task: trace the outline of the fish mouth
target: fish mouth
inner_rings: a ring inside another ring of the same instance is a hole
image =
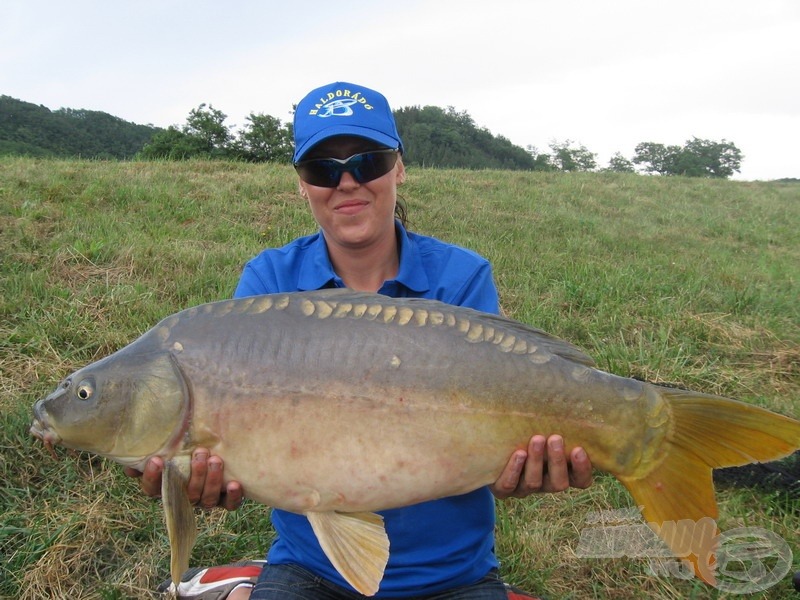
[[[32,423],[29,431],[32,435],[40,440],[47,442],[55,443],[59,442],[57,434],[56,434],[44,424],[44,422],[37,418],[35,418]]]
[[[56,455],[54,449],[54,445],[58,444],[61,440],[60,436],[52,429],[47,424],[43,415],[39,414],[39,410],[35,410],[34,417],[29,431],[31,435],[42,441],[49,452],[55,459]]]

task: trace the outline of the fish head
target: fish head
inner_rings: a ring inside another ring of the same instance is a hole
[[[188,389],[178,365],[168,352],[134,352],[123,350],[81,369],[62,381],[54,391],[34,405],[31,433],[50,447],[56,444],[101,455],[128,466],[142,466],[150,456],[167,454],[179,443],[187,427],[190,404]]]

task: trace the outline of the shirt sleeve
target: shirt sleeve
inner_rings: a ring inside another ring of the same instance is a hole
[[[250,260],[245,266],[243,270],[233,296],[235,298],[291,291],[295,291],[294,285],[286,282],[281,283],[280,271],[268,251],[263,253]]]
[[[233,295],[234,298],[239,298],[263,294],[269,293],[264,283],[255,271],[250,264],[246,264],[243,270],[236,288]]]

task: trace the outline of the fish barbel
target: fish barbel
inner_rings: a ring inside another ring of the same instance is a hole
[[[257,296],[196,306],[172,315],[119,351],[70,375],[52,394],[36,403],[31,431],[45,442],[91,452],[142,470],[149,457],[160,456],[165,460],[162,495],[170,541],[173,582],[187,569],[195,537],[194,515],[186,493],[192,449],[204,446],[224,459],[226,480],[240,481],[249,499],[307,516],[330,562],[357,591],[370,596],[378,591],[391,546],[378,511],[468,492],[495,481],[514,450],[526,447],[532,434],[562,434],[571,447],[584,446],[595,467],[620,479],[641,508],[645,519],[678,555],[685,555],[688,541],[696,574],[713,584],[716,506],[711,469],[782,458],[800,447],[800,421],[734,400],[655,385],[599,371],[588,356],[569,343],[512,320],[430,300],[398,299],[340,289],[313,292]]]

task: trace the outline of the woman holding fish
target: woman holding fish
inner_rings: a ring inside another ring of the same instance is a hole
[[[300,194],[307,200],[321,232],[296,240],[281,249],[268,249],[247,263],[235,293],[236,297],[341,287],[399,297],[427,298],[498,314],[498,297],[489,263],[474,252],[406,231],[403,206],[398,204],[397,189],[407,178],[402,159],[403,148],[390,107],[381,93],[350,83],[333,83],[310,92],[297,106],[294,122],[295,147],[294,164],[298,173]],[[498,563],[494,553],[494,498],[523,497],[535,492],[556,492],[571,487],[587,488],[592,482],[592,466],[584,450],[575,447],[567,456],[561,436],[532,436],[527,451],[515,451],[495,485],[466,494],[381,512],[392,547],[377,597],[479,600],[505,600],[509,593],[497,573]],[[263,570],[257,562],[214,577],[214,569],[193,572],[178,588],[178,598],[280,599],[361,598],[329,562],[305,516],[275,509],[271,515],[277,535]],[[205,509],[219,505],[231,510],[238,507],[246,491],[235,480],[224,484],[222,460],[199,448],[193,455],[188,497]],[[128,469],[128,474],[142,477],[142,489],[152,497],[160,494],[163,463],[154,458],[141,474]],[[219,594],[226,585],[231,590],[228,596],[206,595],[204,589]]]

